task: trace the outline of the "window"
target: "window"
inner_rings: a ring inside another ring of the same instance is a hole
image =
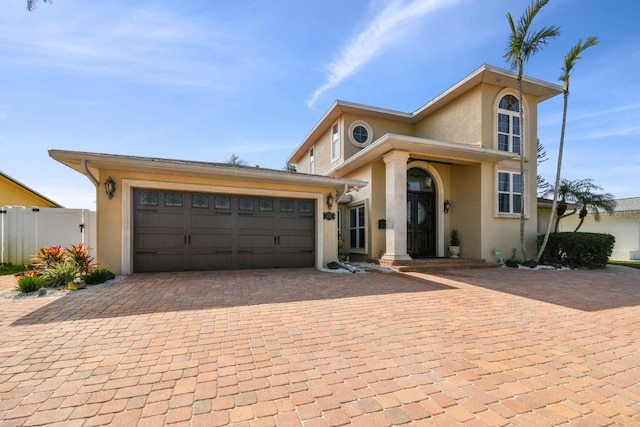
[[[513,214],[520,214],[522,211],[522,194],[521,175],[518,173],[502,172],[498,172],[498,213]]]
[[[340,145],[339,124],[337,123],[332,127],[331,144],[331,160],[333,161],[337,159],[340,155]]]
[[[497,148],[501,151],[511,152],[519,154],[521,149],[520,119],[519,115],[520,109],[518,99],[512,95],[506,95],[500,99],[498,106],[497,127],[498,133]]]
[[[366,234],[365,219],[365,206],[359,206],[349,210],[349,220],[350,242],[350,248],[355,249],[365,249],[365,238]]]
[[[352,143],[358,147],[362,148],[369,144],[372,140],[373,134],[372,130],[368,123],[360,120],[354,122],[350,125],[349,132],[349,136]]]
[[[314,148],[311,148],[309,154],[309,172],[310,174],[314,174],[315,172],[315,165],[314,152]]]

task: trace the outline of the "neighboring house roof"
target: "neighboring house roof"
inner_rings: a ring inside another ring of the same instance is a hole
[[[517,88],[517,74],[503,69],[484,64],[454,85],[412,113],[403,112],[338,100],[334,103],[288,158],[287,163],[296,163],[310,147],[316,139],[329,129],[338,118],[345,113],[363,114],[370,117],[386,118],[407,123],[415,123],[457,98],[479,84],[486,83],[513,88]],[[529,77],[523,76],[522,84],[523,92],[536,97],[540,103],[562,92],[562,87],[558,85]]]
[[[628,198],[616,199],[616,204],[615,212],[640,211],[640,197],[636,197],[634,198]]]
[[[345,185],[352,187],[363,187],[367,185],[365,181],[350,179],[345,179],[256,167],[235,165],[224,163],[217,163],[120,155],[59,150],[49,150],[50,157],[87,176],[94,184],[98,182],[90,169],[128,170],[173,175],[180,175],[197,176],[211,178],[221,178],[233,180],[258,180],[264,182],[283,184],[312,185],[334,188],[341,191]]]
[[[5,185],[10,186],[26,195],[30,199],[31,199],[35,202],[29,205],[33,206],[37,205],[41,207],[48,207],[61,208],[65,207],[28,187],[24,184],[4,173],[0,171],[0,184],[4,181]],[[4,200],[4,196],[2,201],[0,201],[0,205],[10,206],[11,205],[23,205],[25,201],[15,202],[8,200]],[[2,192],[5,194],[10,194],[10,191]]]

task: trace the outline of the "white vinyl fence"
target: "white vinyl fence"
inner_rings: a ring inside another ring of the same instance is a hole
[[[96,256],[95,248],[96,244],[96,212],[85,209],[41,208],[30,208],[11,206],[2,206],[0,210],[0,263],[5,264],[23,265],[31,263],[34,256],[42,247],[59,246],[67,248],[72,244],[76,245],[82,243],[89,249],[92,256]]]

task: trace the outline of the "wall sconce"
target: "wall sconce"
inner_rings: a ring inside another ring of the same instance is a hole
[[[445,200],[444,203],[443,207],[444,209],[444,214],[449,213],[451,205],[449,200]]]
[[[114,193],[116,188],[115,183],[111,176],[110,175],[104,183],[106,193],[109,199],[112,199]]]
[[[329,193],[326,199],[326,202],[329,210],[331,210],[334,202],[334,198],[332,194],[333,193]]]

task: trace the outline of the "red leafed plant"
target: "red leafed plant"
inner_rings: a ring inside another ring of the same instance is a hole
[[[83,243],[79,243],[78,245],[71,244],[71,247],[66,249],[69,256],[78,266],[80,273],[87,273],[95,266],[94,262],[94,258],[89,255],[89,249],[84,247]]]
[[[39,264],[45,268],[48,268],[52,266],[60,263],[64,260],[65,256],[65,250],[60,246],[51,246],[47,248],[41,248],[39,252],[35,255],[34,261]]]

